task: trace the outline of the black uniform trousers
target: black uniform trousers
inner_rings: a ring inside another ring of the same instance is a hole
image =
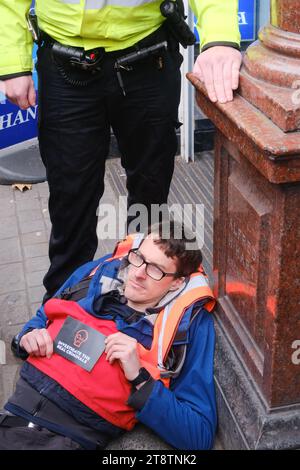
[[[121,71],[126,97],[122,92],[114,66],[116,59],[129,52],[126,50],[104,54],[101,71],[94,76],[84,71],[66,70],[70,83],[64,77],[65,72],[53,61],[51,49],[45,45],[39,46],[37,67],[39,80],[38,100],[39,104],[39,142],[41,155],[45,166],[50,193],[49,210],[52,227],[49,250],[51,266],[44,279],[44,284],[47,291],[44,301],[55,292],[76,268],[86,262],[92,260],[97,248],[97,209],[104,190],[105,162],[109,149],[111,127],[115,134],[122,157],[121,162],[126,171],[128,195],[128,207],[135,203],[144,204],[149,209],[151,204],[166,204],[174,167],[174,159],[177,148],[176,128],[178,124],[178,109],[180,98],[180,67],[182,59],[175,42],[169,39],[169,49],[159,54],[160,58],[153,56],[132,64],[132,71]],[[85,86],[76,85],[78,79],[88,82]],[[153,37],[153,43],[159,42]]]

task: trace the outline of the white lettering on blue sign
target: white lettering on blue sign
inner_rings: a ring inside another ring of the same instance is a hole
[[[238,13],[239,25],[248,25],[246,13],[245,11],[241,11]]]
[[[29,122],[30,120],[34,120],[36,119],[37,111],[37,105],[33,108],[29,108],[25,111],[20,110],[15,113],[10,113],[2,115],[0,115],[0,131],[19,125]]]

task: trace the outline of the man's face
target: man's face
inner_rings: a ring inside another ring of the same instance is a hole
[[[183,280],[182,278],[176,279],[172,276],[165,276],[159,281],[152,279],[146,272],[146,264],[141,265],[143,266],[137,267],[129,265],[128,275],[125,284],[125,289],[124,294],[128,301],[128,305],[138,309],[146,308],[155,306],[168,291],[177,289],[181,284]],[[177,269],[175,259],[167,257],[159,246],[155,244],[151,234],[143,241],[143,242],[138,250],[147,262],[154,264],[159,267],[162,271],[169,273],[175,273]]]

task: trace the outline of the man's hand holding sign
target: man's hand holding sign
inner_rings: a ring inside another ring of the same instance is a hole
[[[21,337],[20,346],[27,351],[26,352],[32,356],[46,356],[47,358],[51,358],[53,351],[53,342],[51,337],[47,329],[44,328],[40,329],[35,329]]]
[[[136,339],[124,334],[125,333],[118,332],[107,337],[105,341],[106,347],[105,351],[107,355],[107,360],[112,364],[115,360],[119,360],[122,367],[124,371],[126,378],[130,381],[135,379],[139,373],[141,366],[137,352],[137,341]]]
[[[115,360],[119,360],[124,372],[125,376],[129,381],[135,379],[139,373],[141,366],[137,352],[137,340],[120,332],[108,336],[105,340],[105,348],[106,358],[111,365]],[[28,354],[38,357],[39,356],[51,358],[53,351],[53,342],[51,337],[46,329],[34,329],[23,336],[20,342],[20,346],[27,351]],[[57,349],[56,353],[60,353]]]

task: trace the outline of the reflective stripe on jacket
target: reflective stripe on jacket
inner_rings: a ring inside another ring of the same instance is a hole
[[[120,50],[131,46],[156,30],[164,21],[159,8],[161,0],[36,0],[36,12],[38,16],[40,28],[59,42],[77,47],[83,47],[87,50],[97,47],[103,47],[108,51]],[[1,0],[0,7],[1,28],[0,33],[0,77],[11,74],[32,70],[32,39],[26,25],[25,16],[31,5],[32,0]],[[198,20],[197,24],[201,40],[201,47],[211,42],[222,41],[230,42],[239,44],[240,38],[237,15],[238,9],[238,0],[190,0],[190,4]]]

